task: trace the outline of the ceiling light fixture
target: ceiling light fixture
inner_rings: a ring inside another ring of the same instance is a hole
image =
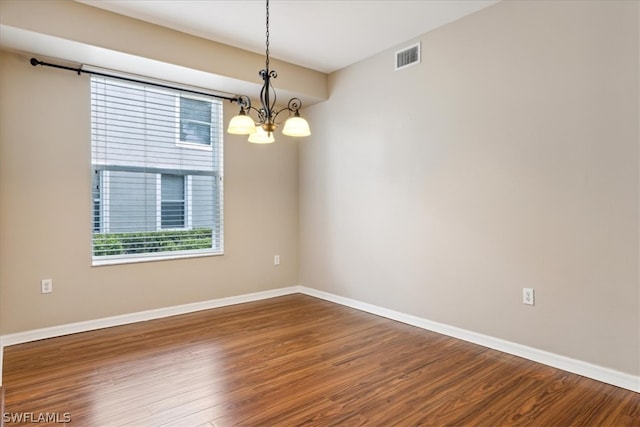
[[[289,100],[287,106],[279,110],[275,109],[277,97],[270,80],[277,78],[277,71],[269,69],[270,52],[269,47],[269,0],[266,0],[266,67],[258,73],[263,80],[263,84],[260,94],[261,108],[257,109],[251,105],[251,100],[247,95],[241,95],[233,100],[240,105],[240,113],[230,121],[227,132],[232,134],[249,135],[249,142],[258,143],[269,143],[274,142],[273,132],[281,122],[276,122],[277,116],[286,111],[288,115],[282,133],[288,136],[303,137],[311,134],[308,122],[300,116],[299,111],[302,105],[301,99],[295,97]],[[249,114],[253,111],[258,116],[256,121]]]

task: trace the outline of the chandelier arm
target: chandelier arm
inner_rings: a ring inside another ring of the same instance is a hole
[[[251,105],[251,100],[248,96],[244,95],[239,95],[232,99],[231,98],[231,102],[237,102],[243,112],[251,118],[251,112],[255,112],[255,115],[258,117],[257,122],[260,123],[264,123],[265,114],[262,110],[255,107]],[[256,120],[252,116],[252,119]]]
[[[302,102],[299,98],[295,97],[289,100],[287,106],[279,110],[274,113],[273,118],[274,123],[279,124],[283,122],[280,122],[276,123],[276,119],[279,114],[285,111],[299,115],[299,111],[302,106]]]
[[[255,111],[258,117],[257,124],[261,125],[265,123],[267,123],[267,118],[265,110],[261,108],[262,109],[259,109],[252,107],[252,110]]]
[[[302,102],[299,98],[295,97],[289,100],[287,108],[291,111],[295,113],[299,113],[299,111],[302,107]]]
[[[247,115],[250,115],[250,112],[255,112],[255,113],[258,117],[258,123],[261,123],[263,120],[264,115],[261,109],[257,109],[256,107],[251,106],[246,108]]]
[[[283,112],[296,112],[288,107],[285,107],[273,113],[273,122],[276,124],[280,124],[285,120],[279,121],[281,122],[276,122],[276,118]]]
[[[252,108],[251,103],[251,101],[249,97],[245,95],[239,95],[232,99],[231,98],[231,102],[237,102],[241,109],[246,109],[248,110]]]

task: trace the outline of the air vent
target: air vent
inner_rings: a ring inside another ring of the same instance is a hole
[[[396,52],[395,69],[397,71],[404,68],[420,63],[420,43],[417,43],[406,48]]]

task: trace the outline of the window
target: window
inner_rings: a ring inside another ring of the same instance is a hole
[[[180,142],[200,144],[207,146],[211,145],[212,115],[211,109],[212,105],[207,101],[179,96],[180,106],[180,122],[179,126],[180,132]]]
[[[97,265],[216,254],[223,253],[222,108],[222,103],[217,99],[183,93],[178,90],[160,89],[142,84],[123,82],[115,79],[93,76],[91,80],[92,159],[93,243],[93,264]]]
[[[185,228],[185,189],[184,176],[162,174],[161,177],[161,228]]]
[[[102,220],[101,216],[101,173],[95,169],[93,172],[92,189],[93,211],[93,232],[100,232]]]

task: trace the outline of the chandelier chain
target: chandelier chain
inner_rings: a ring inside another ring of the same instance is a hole
[[[266,0],[266,68],[268,71],[269,67],[269,56],[270,52],[269,47],[269,0]]]

